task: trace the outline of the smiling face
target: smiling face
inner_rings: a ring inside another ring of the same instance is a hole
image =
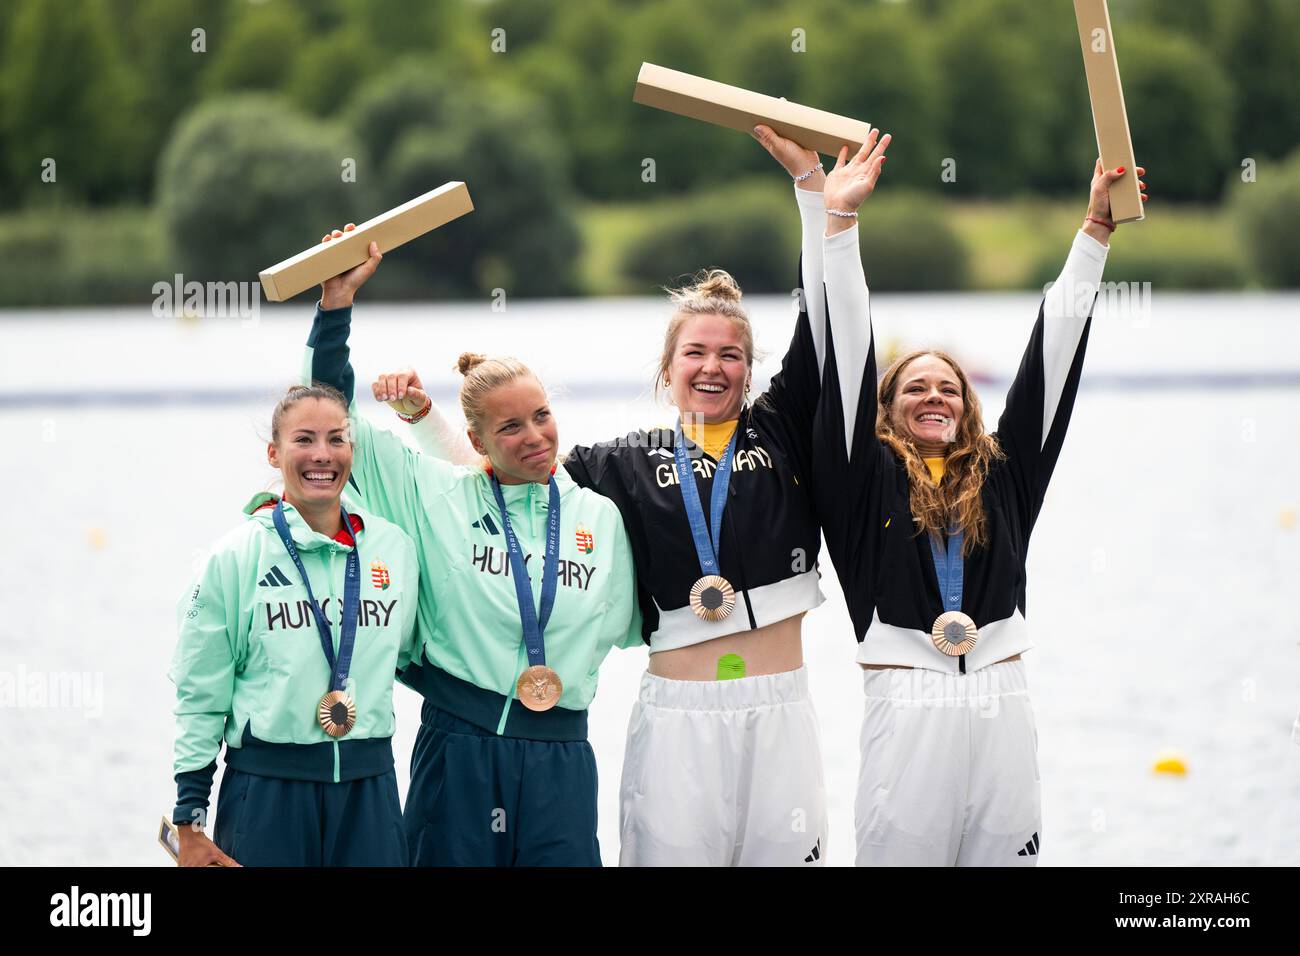
[[[283,474],[285,499],[300,509],[304,506],[313,510],[325,504],[337,503],[350,474],[354,450],[350,442],[346,412],[337,402],[322,398],[310,397],[298,400],[287,408],[278,426],[278,440],[268,444],[268,461]]]
[[[673,402],[683,414],[701,416],[706,423],[729,421],[738,418],[750,375],[750,365],[741,331],[735,322],[725,316],[708,314],[690,316],[679,327],[667,374]]]
[[[896,431],[911,438],[923,455],[929,457],[943,455],[956,437],[965,410],[960,379],[955,370],[947,362],[932,354],[923,354],[911,362],[899,373],[891,411],[891,420]]]
[[[527,482],[547,483],[554,463],[558,446],[558,429],[544,390],[539,382],[530,375],[525,375],[493,389],[484,396],[481,430],[470,429],[469,437],[476,451],[488,457],[499,480],[504,484],[519,484]]]

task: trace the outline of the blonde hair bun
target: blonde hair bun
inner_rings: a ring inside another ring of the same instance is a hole
[[[680,307],[684,305],[693,306],[697,309],[710,300],[732,303],[739,303],[743,295],[736,279],[723,269],[711,269],[694,274],[691,284],[669,291],[671,301]]]
[[[476,368],[484,362],[487,361],[487,357],[479,353],[465,352],[459,356],[456,368],[459,373],[463,375],[468,375]]]

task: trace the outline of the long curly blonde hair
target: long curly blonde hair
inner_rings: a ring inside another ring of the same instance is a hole
[[[926,532],[944,539],[950,524],[956,524],[964,533],[963,556],[988,543],[987,521],[982,502],[981,491],[992,461],[1004,459],[1005,455],[994,436],[985,432],[980,401],[963,370],[951,356],[941,351],[928,349],[914,351],[894,360],[879,383],[876,434],[897,455],[907,468],[911,511],[918,534]],[[944,457],[943,481],[935,483],[920,451],[909,436],[897,429],[893,420],[894,403],[902,374],[910,363],[926,355],[940,359],[951,367],[959,380],[964,410],[954,439]]]

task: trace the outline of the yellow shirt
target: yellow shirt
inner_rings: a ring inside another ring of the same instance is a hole
[[[932,479],[936,484],[940,483],[945,471],[945,460],[943,457],[923,458],[930,471]]]
[[[683,433],[692,441],[704,449],[707,454],[716,461],[721,459],[737,427],[737,419],[724,422],[714,423],[683,423]]]

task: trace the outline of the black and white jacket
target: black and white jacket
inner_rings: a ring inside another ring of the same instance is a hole
[[[815,608],[823,602],[817,564],[822,537],[811,495],[813,422],[822,412],[821,371],[826,352],[826,325],[822,272],[825,209],[821,193],[795,189],[804,229],[799,279],[806,298],[781,367],[762,396],[741,411],[734,464],[721,533],[720,572],[737,591],[737,607],[724,621],[704,622],[689,609],[689,592],[701,573],[676,474],[672,429],[637,430],[612,441],[572,448],[563,463],[576,482],[612,499],[621,512],[635,557],[645,638],[652,652],[674,649],[769,625]],[[459,430],[435,411],[414,426],[414,437],[423,451],[464,462],[475,459]],[[691,443],[692,462],[700,498],[707,518],[716,461]]]
[[[931,625],[944,610],[927,535],[917,534],[910,510],[907,470],[887,445],[876,439],[877,375],[869,301],[854,228],[826,241],[826,295],[831,333],[823,389],[840,400],[823,402],[815,427],[813,480],[817,512],[825,530],[828,552],[840,579],[860,646],[857,660],[867,664],[904,665],[948,672],[972,671],[1032,647],[1026,623],[1026,556],[1031,533],[1062,445],[1077,392],[1091,318],[1108,248],[1078,232],[1060,277],[1046,294],[995,432],[1007,459],[993,463],[981,496],[988,520],[989,544],[965,557],[962,611],[974,620],[980,639],[964,660],[942,654],[931,642]]]

